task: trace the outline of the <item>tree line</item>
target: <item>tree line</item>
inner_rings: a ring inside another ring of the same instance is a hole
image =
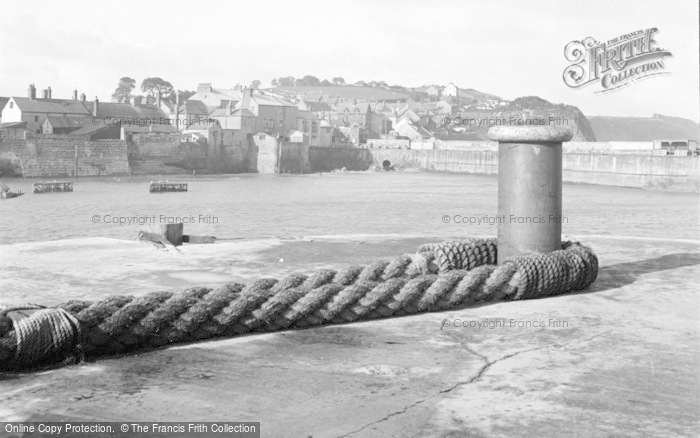
[[[318,86],[342,86],[349,85],[367,87],[387,88],[405,90],[404,87],[396,85],[390,86],[385,81],[359,81],[353,84],[347,84],[344,78],[340,77],[335,77],[330,80],[325,79],[321,80],[317,77],[311,75],[307,75],[301,78],[294,78],[293,76],[281,77],[273,79],[270,84],[273,87]],[[195,91],[183,90],[176,90],[171,83],[159,77],[148,77],[141,82],[140,88],[141,92],[145,94],[148,103],[154,103],[160,91],[161,99],[166,102],[175,103],[179,93],[181,103],[196,93]],[[130,77],[125,76],[120,79],[117,87],[112,95],[112,101],[119,103],[130,103],[134,95],[134,91],[136,88],[136,80]],[[251,88],[256,89],[260,88],[263,83],[259,80],[254,80],[250,85]]]
[[[301,78],[296,78],[292,76],[282,77],[272,79],[271,84],[272,87],[283,87],[306,86],[341,86],[348,85],[368,87],[375,87],[399,89],[403,89],[405,88],[397,85],[390,86],[384,81],[374,81],[366,82],[362,80],[349,85],[343,77],[335,77],[330,80],[326,79],[321,80],[317,77],[311,75],[307,75]],[[259,83],[261,81],[254,81]]]
[[[159,91],[161,96],[161,100],[175,104],[178,94],[182,103],[196,93],[194,91],[184,90],[176,90],[171,83],[159,77],[150,77],[145,79],[141,83],[140,90],[144,93],[147,99],[147,103],[153,103],[156,101]],[[112,95],[112,101],[118,103],[130,103],[134,95],[134,91],[136,87],[136,80],[127,76],[121,78],[116,89]]]

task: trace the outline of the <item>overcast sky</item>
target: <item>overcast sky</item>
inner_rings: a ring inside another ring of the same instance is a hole
[[[586,115],[647,116],[657,113],[700,120],[698,0],[474,1],[263,1],[121,1],[117,2],[0,0],[0,96],[25,95],[28,84],[33,81],[39,90],[51,85],[54,97],[70,97],[73,88],[108,101],[121,76],[131,76],[139,83],[148,76],[159,76],[171,82],[178,89],[194,90],[199,82],[210,82],[216,87],[228,88],[258,79],[267,87],[273,77],[314,75],[322,79],[341,76],[349,82],[379,80],[406,86],[453,83],[510,99],[533,94],[553,102],[577,105]],[[648,78],[613,93],[593,94],[600,86],[570,89],[563,83],[562,73],[568,64],[563,51],[568,42],[591,36],[601,41],[649,27],[657,27],[656,44],[674,54],[665,60],[670,75]]]

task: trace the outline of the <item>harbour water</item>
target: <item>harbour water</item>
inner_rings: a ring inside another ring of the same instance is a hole
[[[25,196],[0,202],[0,243],[7,244],[88,237],[107,237],[135,240],[139,230],[161,222],[185,222],[186,234],[213,235],[219,238],[296,238],[315,235],[394,234],[452,238],[497,235],[497,178],[492,176],[396,172],[339,172],[307,175],[247,175],[204,177],[170,177],[170,181],[189,182],[189,191],[185,193],[149,193],[148,186],[153,177],[130,178],[126,177],[81,179],[75,181],[73,193],[32,194],[30,179],[2,181],[12,188],[24,190]],[[562,229],[565,235],[578,236],[608,234],[677,239],[698,239],[698,195],[645,191],[637,189],[590,185],[564,184]]]

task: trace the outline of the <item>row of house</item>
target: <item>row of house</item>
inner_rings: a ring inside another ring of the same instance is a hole
[[[199,84],[195,94],[188,99],[186,103],[198,107],[199,115],[206,118],[209,124],[215,124],[221,128],[225,141],[234,143],[246,141],[247,135],[262,133],[293,142],[304,143],[311,146],[338,146],[345,143],[338,141],[338,136],[334,136],[333,128],[314,112],[308,110],[276,94],[250,88],[221,89],[212,87],[209,83]]]
[[[98,98],[88,102],[84,93],[80,95],[75,91],[71,99],[54,98],[49,87],[38,98],[36,88],[33,84],[28,87],[27,97],[16,96],[0,99],[0,128],[18,128],[35,135],[66,135],[81,136],[91,139],[121,139],[130,141],[135,134],[146,132],[181,134],[181,142],[204,142],[216,147],[247,142],[249,134],[263,133],[289,141],[303,142],[309,145],[326,146],[350,144],[343,136],[334,135],[334,128],[313,112],[301,109],[295,104],[272,94],[245,89],[222,90],[212,88],[210,84],[200,84],[197,94],[182,103],[179,98],[173,103],[157,97],[152,104],[142,104],[143,99],[135,98],[127,103],[100,102]]]
[[[189,98],[188,102],[196,101],[202,106],[199,110],[202,116],[206,110],[209,117],[218,121],[223,129],[245,130],[246,125],[251,133],[262,132],[299,141],[303,141],[315,146],[362,145],[373,139],[406,138],[413,140],[422,140],[431,138],[445,130],[441,116],[454,116],[467,107],[451,97],[465,97],[468,90],[463,90],[451,84],[445,87],[428,87],[426,92],[444,96],[441,100],[428,102],[394,101],[362,101],[343,99],[338,96],[320,95],[308,100],[306,93],[297,94],[289,90],[277,92],[269,90],[254,90],[237,87],[230,89],[215,88],[208,82],[199,85],[195,94]],[[503,101],[494,99],[493,108]]]
[[[92,138],[119,138],[128,140],[137,132],[181,133],[181,141],[207,143],[220,148],[225,145],[241,145],[248,142],[248,136],[262,133],[290,142],[327,147],[364,145],[373,139],[398,139],[423,140],[450,134],[442,122],[445,116],[454,117],[471,108],[459,100],[475,90],[460,89],[451,83],[444,87],[430,86],[416,89],[441,99],[429,101],[360,101],[340,98],[336,96],[320,96],[309,101],[305,94],[295,94],[289,91],[259,90],[237,86],[231,89],[213,87],[211,83],[200,83],[195,94],[181,102],[179,93],[174,103],[159,96],[149,99],[137,97],[126,103],[100,102],[98,98],[89,101],[75,90],[71,99],[54,99],[50,87],[42,91],[39,98],[35,86],[30,84],[26,97],[0,98],[0,127],[18,123],[31,133],[50,135],[61,134],[86,135]],[[495,98],[478,101],[479,108],[493,110],[505,103]]]
[[[3,99],[5,102],[0,113],[0,127],[21,127],[33,134],[56,135],[86,135],[98,138],[119,138],[124,130],[128,131],[133,126],[160,125],[167,126],[166,115],[155,105],[148,105],[102,102],[96,97],[93,101],[87,101],[85,94],[78,95],[76,89],[71,99],[52,98],[50,88],[44,91],[42,97],[37,98],[35,85],[31,84],[26,97],[15,96]],[[149,123],[142,123],[145,119]]]

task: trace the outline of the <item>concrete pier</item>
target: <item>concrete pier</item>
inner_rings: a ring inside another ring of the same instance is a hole
[[[498,216],[502,219],[498,227],[498,264],[502,263],[506,258],[536,252],[547,253],[561,248],[562,192],[562,142],[572,139],[572,131],[556,126],[523,127],[515,126],[498,126],[488,130],[491,139],[499,142],[498,153],[499,164],[498,199]]]
[[[697,313],[700,302],[694,280],[700,276],[699,241],[592,234],[575,236],[595,249],[601,263],[598,279],[588,291],[544,299],[510,302],[382,320],[200,342],[33,373],[0,374],[0,421],[261,421],[262,437],[497,437],[534,436],[607,437],[623,434],[629,437],[696,437],[700,421],[700,394]],[[317,236],[294,240],[246,240],[180,247],[180,253],[166,252],[140,242],[100,238],[0,245],[1,278],[4,302],[35,302],[52,305],[72,299],[93,300],[120,294],[142,295],[149,292],[199,286],[216,286],[229,281],[249,282],[255,279],[360,264],[415,251],[419,244],[438,240],[434,237]]]

